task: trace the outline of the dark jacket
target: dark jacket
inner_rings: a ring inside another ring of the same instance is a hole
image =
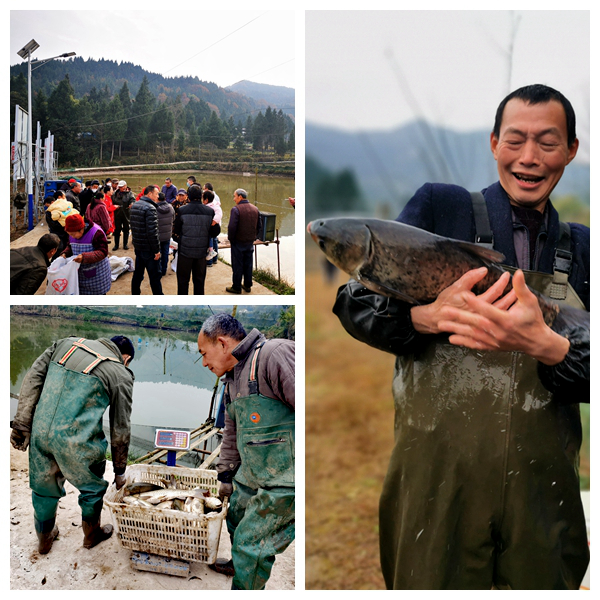
[[[187,257],[196,259],[205,258],[207,252],[210,239],[218,235],[219,225],[212,226],[212,222],[214,218],[214,210],[206,206],[199,200],[193,200],[180,208],[175,219],[173,230],[173,237],[179,243],[178,252]]]
[[[45,254],[36,246],[10,249],[10,293],[14,294],[33,295],[37,291],[47,275],[47,270],[50,262]]]
[[[161,191],[165,196],[165,200],[169,203],[171,203],[176,199],[178,191],[177,187],[173,184],[167,187],[166,184],[162,186]]]
[[[157,203],[156,207],[158,216],[159,238],[162,243],[170,240],[172,235],[173,225],[175,217],[175,211],[172,205],[168,202],[164,200]]]
[[[349,333],[354,337],[372,346],[397,355],[414,354],[427,343],[429,336],[415,332],[410,316],[411,305],[372,292],[354,281],[340,288],[333,310]],[[397,220],[446,237],[472,242],[475,238],[475,224],[471,198],[468,191],[458,186],[442,184],[425,184],[408,203]],[[550,392],[562,387],[572,387],[573,397],[583,401],[589,396],[589,331],[576,333],[578,338],[582,336],[588,340],[578,340],[577,361],[570,360],[571,350],[564,361],[552,367],[539,364],[540,377]],[[506,265],[517,267],[512,214],[508,197],[498,182],[483,191],[494,238],[494,249],[504,254]],[[569,281],[589,311],[589,273],[590,232],[588,227],[578,224],[570,224],[573,261]],[[547,231],[541,234],[545,239],[536,270],[552,274],[555,249],[559,236],[559,216],[549,201]],[[577,362],[579,372],[572,371]],[[558,332],[569,337],[569,332]]]
[[[236,205],[232,207],[228,227],[228,239],[233,244],[252,244],[259,236],[261,225],[260,213],[256,206],[248,202],[248,200],[242,200]]]
[[[81,215],[81,213],[79,196],[72,191],[72,189],[68,189],[65,193],[67,200],[71,202],[74,208],[80,212]]]
[[[158,216],[155,203],[149,197],[143,196],[140,200],[134,203],[131,208],[130,224],[134,247],[136,252],[142,252],[156,254],[160,252],[160,244],[158,228]]]

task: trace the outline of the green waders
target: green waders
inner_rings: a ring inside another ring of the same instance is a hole
[[[107,443],[102,427],[102,417],[109,404],[109,398],[101,381],[89,373],[103,360],[118,360],[112,357],[104,357],[82,344],[86,340],[80,339],[73,346],[59,361],[50,363],[42,392],[34,414],[29,455],[29,470],[36,531],[40,533],[49,533],[53,528],[59,499],[65,496],[64,483],[66,479],[80,491],[79,500],[83,520],[94,522],[99,519],[102,508],[104,495],[108,484],[103,478]],[[82,372],[73,371],[63,365],[77,348],[81,348],[98,357]]]
[[[442,336],[418,355],[397,358],[393,389],[396,407],[395,443],[380,502],[380,534],[382,571],[388,589],[551,589],[578,589],[590,561],[585,520],[579,491],[578,462],[582,435],[578,404],[559,405],[539,381],[536,360],[521,353],[479,352],[451,345]],[[525,272],[528,285],[547,295],[555,281],[553,275]],[[584,308],[570,285],[566,304]]]
[[[233,399],[227,407],[228,416],[236,422],[238,452],[241,458],[241,465],[233,480],[233,492],[227,518],[228,530],[232,538],[232,558],[235,570],[233,589],[263,589],[269,577],[276,555],[284,551],[295,538],[295,490],[294,465],[295,413],[281,401],[263,396],[259,393],[256,378],[258,354],[262,345],[255,349],[249,376],[250,396]]]

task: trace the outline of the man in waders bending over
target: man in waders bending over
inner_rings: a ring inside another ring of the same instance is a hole
[[[38,358],[26,375],[21,387],[17,411],[12,424],[11,443],[16,449],[24,451],[29,447],[29,474],[34,512],[35,527],[39,542],[38,551],[42,554],[48,553],[59,532],[55,524],[56,513],[59,499],[65,496],[64,483],[66,479],[79,490],[79,503],[82,512],[83,546],[89,549],[111,536],[113,531],[112,525],[99,526],[103,499],[108,483],[103,477],[105,471],[107,443],[102,427],[102,420],[105,410],[109,408],[111,446],[115,485],[119,488],[124,485],[130,434],[130,421],[134,375],[127,367],[134,356],[134,349],[130,340],[122,335],[109,339],[91,340],[73,337],[57,341]]]
[[[293,341],[280,339],[267,339],[255,328],[247,335],[241,324],[231,316],[223,313],[214,315],[204,322],[198,337],[198,346],[203,358],[203,364],[219,377],[224,376],[226,413],[222,447],[217,467],[220,497],[231,497],[226,523],[232,540],[232,560],[210,566],[216,571],[233,577],[232,589],[264,589],[277,554],[283,552],[295,538],[295,490],[294,467],[295,445],[295,345]]]
[[[397,355],[393,387],[396,410],[394,447],[380,502],[380,542],[382,571],[388,589],[578,589],[590,562],[586,526],[579,490],[578,461],[582,435],[578,402],[589,402],[589,319],[555,332],[545,324],[536,298],[525,285],[571,305],[589,310],[589,228],[578,224],[561,224],[549,197],[578,148],[573,107],[561,93],[542,85],[530,85],[511,93],[499,106],[490,146],[498,165],[499,180],[478,195],[454,185],[426,184],[409,201],[397,220],[440,235],[470,242],[486,242],[504,255],[507,266],[520,269],[513,278],[513,290],[500,300],[508,276],[478,297],[470,290],[485,274],[486,268],[469,271],[429,305],[413,306],[377,295],[354,281],[340,288],[334,310],[349,333],[361,341]]]

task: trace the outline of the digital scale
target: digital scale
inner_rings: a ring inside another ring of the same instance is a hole
[[[189,450],[190,444],[190,432],[178,430],[157,429],[155,433],[155,448],[168,449],[167,456],[167,466],[176,466],[176,451]]]

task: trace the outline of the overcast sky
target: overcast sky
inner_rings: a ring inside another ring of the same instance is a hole
[[[237,10],[221,11],[181,9],[184,3],[176,2],[173,10],[167,10],[168,2],[156,3],[160,10],[147,9],[150,3],[128,2],[127,7],[141,6],[144,10],[128,11],[114,11],[80,10],[84,4],[78,2],[78,10],[30,11],[10,10],[10,65],[16,64],[22,60],[16,53],[33,38],[41,46],[31,57],[42,59],[73,51],[80,57],[132,62],[151,72],[169,76],[195,76],[223,87],[245,80],[295,88],[295,12],[272,10]],[[198,2],[193,4],[197,7],[206,4]]]
[[[590,82],[590,11],[401,11],[308,11],[306,18],[306,121],[349,130],[389,129],[420,116],[439,124],[463,130],[491,128],[496,108],[501,99],[512,90],[529,83],[543,83],[559,89],[574,105],[578,121],[578,134],[583,145],[579,153],[589,158]],[[509,80],[511,36],[514,32],[512,75]]]

